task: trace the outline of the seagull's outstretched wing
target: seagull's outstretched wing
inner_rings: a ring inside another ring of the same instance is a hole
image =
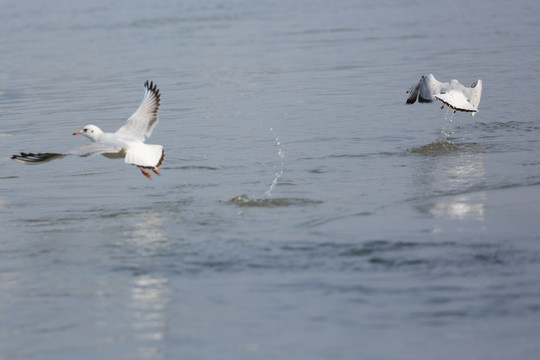
[[[45,163],[53,160],[63,158],[68,154],[54,153],[26,153],[22,152],[19,154],[11,155],[11,159],[23,164],[27,164],[32,165]]]
[[[90,144],[82,146],[74,150],[70,151],[67,155],[74,155],[82,157],[87,157],[102,154],[106,156],[111,155],[118,154],[122,152],[122,148],[101,143],[90,143]]]
[[[471,85],[471,86],[465,94],[466,94],[468,98],[470,103],[476,108],[478,109],[481,98],[483,85],[482,80],[479,79]]]
[[[412,87],[406,92],[410,94],[406,101],[406,104],[414,104],[416,101],[418,97],[422,83],[422,78],[418,83],[418,84],[412,86]]]
[[[411,93],[407,99],[406,104],[412,104],[416,102],[417,99],[419,103],[428,103],[434,100],[433,95],[440,93],[441,85],[444,84],[436,80],[432,74],[424,74],[416,85],[410,88],[406,93]]]
[[[136,112],[129,117],[125,125],[124,125],[116,131],[116,134],[123,137],[133,138],[144,142],[145,137],[149,137],[158,121],[158,112],[160,104],[160,93],[158,87],[152,82],[145,81],[145,93],[142,101]]]
[[[65,157],[69,155],[74,155],[82,157],[94,156],[95,155],[102,154],[108,157],[124,157],[126,153],[123,153],[121,148],[111,146],[98,143],[90,143],[92,144],[85,145],[67,153],[26,153],[22,152],[11,156],[11,159],[23,164],[41,164]]]

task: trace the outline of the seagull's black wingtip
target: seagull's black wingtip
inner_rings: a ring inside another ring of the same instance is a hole
[[[145,83],[145,89],[146,89],[154,94],[158,100],[158,105],[160,101],[160,94],[161,96],[159,89],[157,88],[157,84],[153,83],[153,81],[148,81],[148,79]]]
[[[62,158],[66,156],[66,154],[58,153],[26,153],[22,152],[19,154],[11,155],[11,159],[24,164],[38,164],[48,162],[53,160]]]

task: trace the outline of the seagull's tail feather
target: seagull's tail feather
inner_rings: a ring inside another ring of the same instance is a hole
[[[45,163],[53,160],[62,158],[66,156],[66,154],[56,153],[26,153],[22,152],[19,154],[11,155],[11,159],[23,164],[28,164],[32,165]]]
[[[142,168],[151,169],[156,169],[160,167],[164,161],[165,153],[161,145],[153,145],[141,143],[136,146],[131,147],[127,152],[125,158],[125,162]]]
[[[456,90],[452,90],[444,94],[435,95],[436,98],[455,111],[469,112],[473,114],[479,110],[468,102],[466,96],[460,91]]]

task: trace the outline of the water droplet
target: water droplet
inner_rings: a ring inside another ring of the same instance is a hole
[[[280,141],[278,136],[273,129],[274,128],[270,128],[270,130],[273,134],[276,145],[278,149],[278,155],[281,160],[280,163],[280,167],[279,171],[276,172],[273,180],[268,189],[264,194],[264,199],[267,199],[271,197],[271,194],[273,190],[282,176],[283,175],[284,163],[284,154],[281,142]]]

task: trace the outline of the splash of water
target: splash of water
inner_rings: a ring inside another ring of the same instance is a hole
[[[264,194],[264,199],[267,199],[271,197],[271,194],[273,190],[282,176],[283,174],[285,157],[282,144],[277,134],[272,127],[270,130],[272,132],[274,139],[276,145],[278,150],[278,155],[280,159],[280,162],[279,169],[275,174],[274,178],[268,189]]]
[[[242,207],[277,207],[300,206],[308,206],[317,205],[322,203],[322,201],[299,198],[277,198],[271,199],[267,198],[261,199],[250,199],[246,194],[242,194],[242,195],[231,198],[226,202]]]
[[[455,112],[451,109],[447,107],[444,119],[444,122],[438,141],[443,142],[450,142],[450,140],[453,136],[454,132],[453,127],[453,122],[455,114]]]

